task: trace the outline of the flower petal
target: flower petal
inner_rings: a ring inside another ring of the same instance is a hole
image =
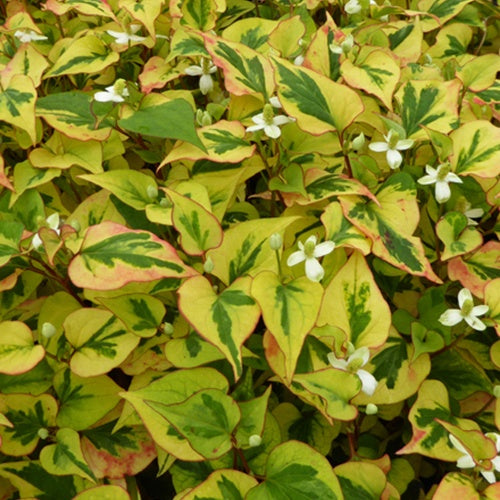
[[[333,352],[332,352],[327,355],[327,356],[329,363],[335,368],[346,371],[347,367],[347,362],[345,359],[341,359],[337,358]]]
[[[213,89],[213,82],[212,77],[208,74],[203,74],[200,78],[199,83],[199,87],[202,94],[205,95]]]
[[[464,454],[470,456],[468,452],[462,444],[454,435],[450,434],[448,436],[450,441],[455,449]]]
[[[317,244],[317,236],[315,235],[311,235],[306,239],[305,244],[312,243],[315,245]]]
[[[458,303],[460,308],[462,308],[465,302],[468,301],[473,301],[473,298],[471,293],[469,289],[465,288],[463,288],[459,291],[458,296]]]
[[[191,76],[199,76],[203,75],[203,71],[201,67],[197,65],[192,65],[188,67],[183,71],[188,75]]]
[[[472,457],[467,453],[467,454],[461,457],[457,460],[457,467],[462,468],[472,468],[476,465]]]
[[[282,108],[282,106],[280,102],[278,97],[276,96],[274,96],[269,99],[269,102],[273,107],[278,108]]]
[[[368,361],[370,355],[369,350],[367,346],[362,346],[354,351],[349,357],[348,360],[348,364],[350,364],[355,360],[361,360],[362,363],[361,366],[364,366]],[[359,363],[358,366],[360,366]]]
[[[433,176],[436,181],[437,178],[437,169],[436,169],[429,165],[426,165],[425,168],[426,173],[431,176]]]
[[[59,213],[56,212],[47,217],[46,221],[50,228],[55,230],[56,229],[60,228],[59,227],[60,222]]]
[[[276,139],[281,136],[281,130],[278,125],[271,124],[273,125],[267,125],[264,127],[264,131],[268,137],[275,139]]]
[[[319,282],[324,276],[324,270],[318,260],[314,258],[307,258],[305,264],[305,269],[306,275],[311,281],[315,282]]]
[[[378,383],[375,377],[370,373],[360,368],[356,373],[361,380],[362,384],[362,391],[369,396],[372,396],[375,391],[377,387]]]
[[[468,315],[464,317],[465,320],[474,330],[483,331],[486,329],[486,325],[480,320],[471,314]]]
[[[368,145],[369,149],[375,152],[384,152],[388,151],[389,147],[387,143],[383,142],[373,142]]]
[[[488,483],[492,484],[496,483],[496,479],[495,475],[493,471],[487,471],[483,469],[481,469],[480,472],[486,480]]]
[[[479,305],[472,308],[471,315],[476,316],[480,316],[486,314],[489,310],[489,306],[485,305]]]
[[[37,232],[32,239],[32,244],[35,250],[38,250],[43,244],[42,240],[41,239],[38,234]]]
[[[447,182],[459,183],[463,183],[462,179],[460,179],[460,177],[454,173],[452,172],[451,172],[446,175],[445,180]]]
[[[396,145],[396,149],[399,150],[406,150],[412,147],[414,143],[415,142],[411,139],[406,139],[402,140],[399,140]]]
[[[425,175],[417,180],[418,183],[422,185],[430,185],[435,183],[436,181],[436,177],[432,175]]]
[[[481,208],[476,208],[474,209],[470,209],[465,211],[464,214],[465,215],[470,218],[478,218],[483,216],[484,212],[485,211]]]
[[[98,102],[122,102],[125,100],[120,96],[115,95],[111,92],[103,91],[101,91],[94,94],[94,99]]]
[[[263,124],[259,124],[257,125],[253,125],[246,128],[246,132],[253,132],[258,131],[264,129],[265,125]]]
[[[437,181],[435,187],[435,197],[437,202],[441,204],[442,203],[444,203],[449,200],[449,199],[451,195],[451,191],[449,186],[447,182],[441,181]]]
[[[288,257],[287,261],[287,265],[290,267],[294,266],[302,262],[306,259],[306,255],[303,251],[299,250],[299,251],[294,252]]]
[[[462,322],[463,317],[461,313],[461,310],[457,309],[449,309],[443,313],[439,318],[438,321],[442,324],[446,326],[452,326],[458,324],[461,320]]]
[[[283,115],[278,115],[273,118],[273,124],[279,126],[287,124],[295,121],[295,118]]]
[[[314,257],[317,258],[324,256],[332,252],[335,248],[335,242],[331,241],[325,241],[315,246],[315,248],[313,254]]]
[[[403,159],[401,153],[395,149],[389,149],[386,153],[386,157],[388,164],[391,169],[396,169],[397,167],[398,169],[401,164]]]

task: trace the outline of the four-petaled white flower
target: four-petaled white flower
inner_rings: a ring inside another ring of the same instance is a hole
[[[388,164],[391,169],[399,168],[402,162],[403,158],[400,151],[406,150],[412,147],[414,142],[412,139],[400,139],[398,134],[395,130],[391,129],[386,136],[384,135],[385,142],[374,142],[369,145],[369,149],[375,152],[386,152],[386,157]]]
[[[348,0],[350,1],[345,4],[344,9],[346,13],[352,15],[358,13],[362,10],[362,7],[359,1],[360,0]]]
[[[332,241],[326,241],[317,245],[317,238],[315,235],[311,235],[304,243],[300,242],[298,244],[300,250],[293,253],[288,257],[287,264],[290,267],[302,262],[305,261],[305,271],[308,279],[314,282],[319,282],[324,276],[324,269],[317,259],[332,252],[335,248],[335,243]]]
[[[349,343],[348,350],[349,355],[347,359],[337,358],[334,352],[329,353],[327,356],[330,363],[334,368],[355,373],[360,379],[362,383],[362,391],[369,396],[372,396],[375,391],[378,384],[377,380],[373,375],[362,368],[368,362],[370,355],[368,347],[364,346],[354,350],[354,346]]]
[[[192,65],[186,68],[184,72],[190,76],[200,76],[199,85],[200,90],[204,96],[213,89],[213,81],[211,75],[217,71],[217,67],[213,63],[212,61],[206,58],[201,58],[200,65]]]
[[[340,55],[349,53],[353,47],[354,43],[354,37],[350,34],[345,36],[342,42],[338,42],[334,41],[329,45],[329,48],[332,53]]]
[[[449,309],[442,314],[439,319],[440,323],[446,326],[453,326],[464,320],[475,330],[481,331],[486,329],[486,325],[482,321],[478,319],[478,316],[484,315],[490,308],[486,305],[482,305],[474,306],[473,298],[471,292],[466,288],[462,288],[458,294],[458,302],[460,309]]]
[[[435,184],[435,197],[437,202],[441,204],[449,200],[451,193],[449,183],[462,183],[462,180],[455,173],[451,172],[451,168],[448,162],[440,165],[435,169],[427,164],[425,168],[427,175],[426,175],[418,179],[418,183],[422,185],[428,185]]]
[[[111,30],[106,30],[106,34],[107,33],[115,39],[115,44],[121,44],[126,45],[132,42],[141,42],[147,39],[144,37],[135,35],[141,28],[141,24],[131,24],[126,32],[122,32]]]
[[[126,82],[122,79],[118,79],[114,84],[114,85],[106,87],[104,91],[100,91],[94,94],[94,99],[99,102],[124,102],[124,98],[129,96],[129,92],[126,86]]]
[[[59,235],[60,231],[59,227],[60,223],[59,214],[56,212],[47,217],[46,222],[49,228],[53,230]],[[43,243],[38,233],[33,236],[32,243],[33,247],[37,250],[43,245]]]
[[[20,29],[22,30],[18,30],[14,33],[14,37],[18,38],[22,43],[28,43],[33,41],[37,41],[48,40],[47,36],[41,35],[30,29]]]
[[[492,432],[484,434],[485,436],[494,441],[498,455],[494,459],[490,460],[491,464],[491,468],[489,470],[485,469],[479,465],[478,470],[490,484],[496,483],[496,479],[494,471],[500,472],[500,434]],[[456,437],[449,433],[449,439],[456,450],[463,454],[457,461],[457,468],[473,468],[477,465],[473,458],[463,445]]]
[[[274,116],[273,105],[268,103],[264,107],[263,112],[252,117],[252,121],[256,124],[246,128],[246,132],[254,132],[262,129],[268,137],[275,139],[281,136],[280,126],[295,121],[295,118],[290,117],[283,115]]]

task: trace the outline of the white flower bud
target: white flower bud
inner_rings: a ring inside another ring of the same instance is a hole
[[[46,338],[47,339],[49,339],[56,334],[56,328],[53,324],[49,322],[44,322],[41,329],[42,336]]]
[[[364,133],[362,133],[360,134],[352,140],[352,146],[353,150],[358,151],[364,146],[365,142],[365,138]]]
[[[158,196],[158,190],[156,186],[152,185],[148,185],[147,190],[147,196],[152,200],[156,200]]]
[[[260,435],[254,434],[249,437],[249,446],[251,447],[255,447],[259,446],[262,442],[262,439]]]
[[[167,335],[171,335],[174,331],[173,325],[171,323],[167,322],[166,321],[163,325],[163,332]]]
[[[44,440],[49,436],[49,433],[47,429],[45,428],[39,428],[38,432],[37,433],[39,437],[40,438]]]
[[[375,404],[371,403],[370,403],[366,405],[365,413],[368,415],[374,415],[378,413],[378,408]]]
[[[269,244],[272,250],[277,250],[281,249],[283,243],[281,235],[278,233],[273,233],[269,238]]]
[[[206,273],[210,273],[212,272],[214,268],[214,264],[211,258],[209,257],[207,257],[203,265],[203,268]]]

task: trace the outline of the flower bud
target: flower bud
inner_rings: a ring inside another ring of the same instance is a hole
[[[210,273],[212,272],[214,268],[214,264],[211,258],[209,257],[207,257],[203,265],[203,268],[206,273]]]
[[[358,151],[364,146],[365,142],[365,137],[363,132],[353,139],[352,144],[352,149],[356,151]]]
[[[56,328],[53,324],[49,322],[44,322],[41,329],[42,336],[46,338],[47,339],[49,339],[56,334]]]
[[[163,332],[167,335],[171,335],[174,331],[173,325],[171,323],[167,322],[166,321],[163,325]]]
[[[500,385],[495,385],[493,389],[493,394],[496,398],[500,398]]]
[[[45,428],[39,428],[38,432],[37,433],[39,437],[40,438],[44,440],[49,436],[49,431]]]
[[[365,413],[368,415],[374,415],[378,413],[378,408],[375,404],[371,403],[370,403],[366,405]]]
[[[147,196],[152,200],[156,200],[158,196],[158,190],[156,186],[152,185],[148,185],[147,188]]]
[[[160,200],[160,203],[159,203],[162,208],[168,208],[172,207],[172,204],[169,199],[165,197]]]
[[[277,250],[281,249],[283,243],[281,235],[278,233],[273,233],[269,238],[269,244],[272,250],[276,251]]]
[[[251,447],[255,447],[259,446],[262,442],[262,439],[260,435],[254,434],[249,437],[249,446]]]

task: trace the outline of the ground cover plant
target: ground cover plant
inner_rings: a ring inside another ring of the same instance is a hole
[[[274,499],[496,499],[500,498],[500,288],[498,226],[500,151],[499,15],[495,4],[480,0],[334,1],[326,0],[48,0],[41,2],[10,1],[0,4],[0,499]]]

